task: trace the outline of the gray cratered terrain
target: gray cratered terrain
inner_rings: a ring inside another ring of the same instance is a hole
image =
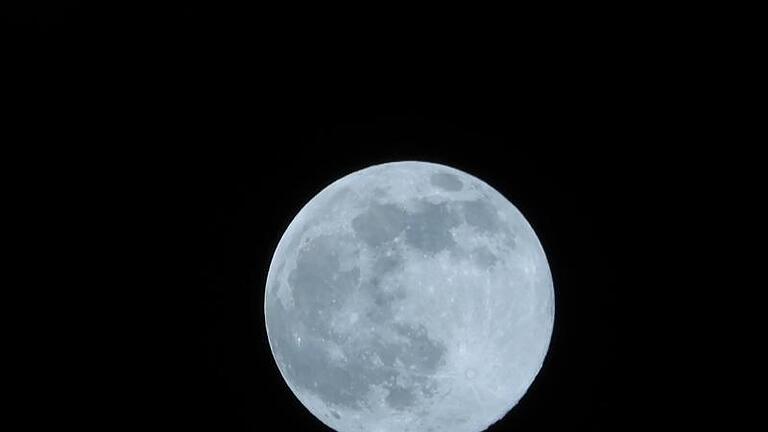
[[[326,187],[303,208],[288,227],[275,252],[268,275],[265,303],[267,331],[274,358],[288,386],[307,409],[325,424],[340,432],[480,432],[505,415],[522,397],[542,366],[550,341],[554,317],[553,285],[545,254],[531,226],[509,201],[482,180],[447,166],[421,162],[398,162],[373,166],[351,174]]]

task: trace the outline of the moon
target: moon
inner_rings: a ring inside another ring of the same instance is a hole
[[[301,403],[324,424],[339,432],[480,432],[496,422],[517,404],[540,370],[549,347],[554,319],[554,293],[552,279],[545,253],[533,229],[512,203],[485,182],[460,170],[434,163],[408,161],[374,165],[343,177],[321,191],[305,205],[288,226],[276,249],[268,272],[265,297],[265,319],[270,348],[283,379]]]

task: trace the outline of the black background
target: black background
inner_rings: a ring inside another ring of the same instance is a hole
[[[673,120],[675,100],[655,101],[656,70],[623,55],[633,40],[614,40],[587,28],[529,25],[521,13],[510,23],[486,14],[440,19],[416,11],[394,24],[395,10],[367,11],[344,27],[304,9],[301,14],[254,7],[197,3],[107,8],[72,2],[38,9],[18,20],[19,34],[35,41],[31,110],[47,120],[29,131],[51,134],[68,143],[49,153],[73,161],[60,180],[62,190],[78,192],[62,198],[62,207],[95,206],[99,210],[85,224],[99,227],[99,243],[117,252],[96,253],[110,270],[103,283],[125,286],[87,306],[109,322],[119,316],[115,330],[82,324],[105,349],[95,369],[98,424],[108,428],[129,424],[153,429],[242,431],[247,430],[328,431],[303,407],[284,383],[270,353],[263,321],[263,292],[271,256],[283,232],[300,208],[334,179],[374,164],[400,160],[424,160],[449,165],[480,177],[508,198],[529,220],[546,250],[555,283],[556,319],[551,348],[541,372],[521,402],[490,431],[557,430],[614,430],[658,410],[647,400],[636,412],[643,373],[620,346],[636,344],[625,318],[637,310],[639,293],[622,271],[637,263],[643,234],[635,222],[647,212],[648,197],[670,152],[659,132]],[[322,11],[338,18],[349,11]],[[438,28],[424,30],[427,20]]]

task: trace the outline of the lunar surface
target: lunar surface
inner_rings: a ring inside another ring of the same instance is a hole
[[[270,346],[280,372],[293,393],[310,412],[328,426],[340,432],[479,432],[489,427],[516,405],[540,370],[548,348],[554,321],[554,296],[552,280],[545,254],[531,226],[511,203],[489,185],[471,175],[443,165],[421,162],[397,162],[373,166],[343,177],[320,192],[299,212],[280,240],[269,269],[265,301],[265,316]]]

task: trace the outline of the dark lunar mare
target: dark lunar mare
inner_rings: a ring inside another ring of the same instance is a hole
[[[446,349],[442,344],[429,338],[424,327],[413,323],[396,323],[391,319],[393,303],[404,300],[404,290],[385,291],[380,280],[402,266],[399,257],[376,253],[373,266],[375,278],[361,278],[359,267],[346,272],[340,271],[339,253],[341,241],[356,245],[356,240],[336,235],[326,235],[312,239],[298,255],[295,268],[288,277],[294,303],[292,308],[285,308],[276,295],[269,296],[267,322],[274,351],[289,382],[315,394],[328,404],[355,409],[364,408],[366,395],[372,387],[378,385],[389,390],[386,401],[391,408],[401,410],[411,407],[418,396],[431,397],[434,393],[434,383],[428,378],[442,363]],[[340,313],[345,301],[354,297],[356,290],[361,290],[372,298],[362,316],[376,331],[365,339],[361,339],[354,334],[340,334],[331,328],[331,320]],[[373,210],[383,213],[366,215],[359,221],[387,221],[399,213],[381,206]],[[389,236],[390,226],[380,230],[367,238],[366,244],[384,245],[381,239]],[[343,348],[347,361],[343,363],[331,357],[328,347],[330,341]],[[389,333],[398,335],[396,339],[384,336]],[[275,281],[271,289],[277,292],[278,285]]]
[[[434,174],[430,176],[430,182],[432,185],[447,191],[458,191],[463,188],[463,184],[461,180],[455,175],[451,173],[444,172],[440,172]]]

